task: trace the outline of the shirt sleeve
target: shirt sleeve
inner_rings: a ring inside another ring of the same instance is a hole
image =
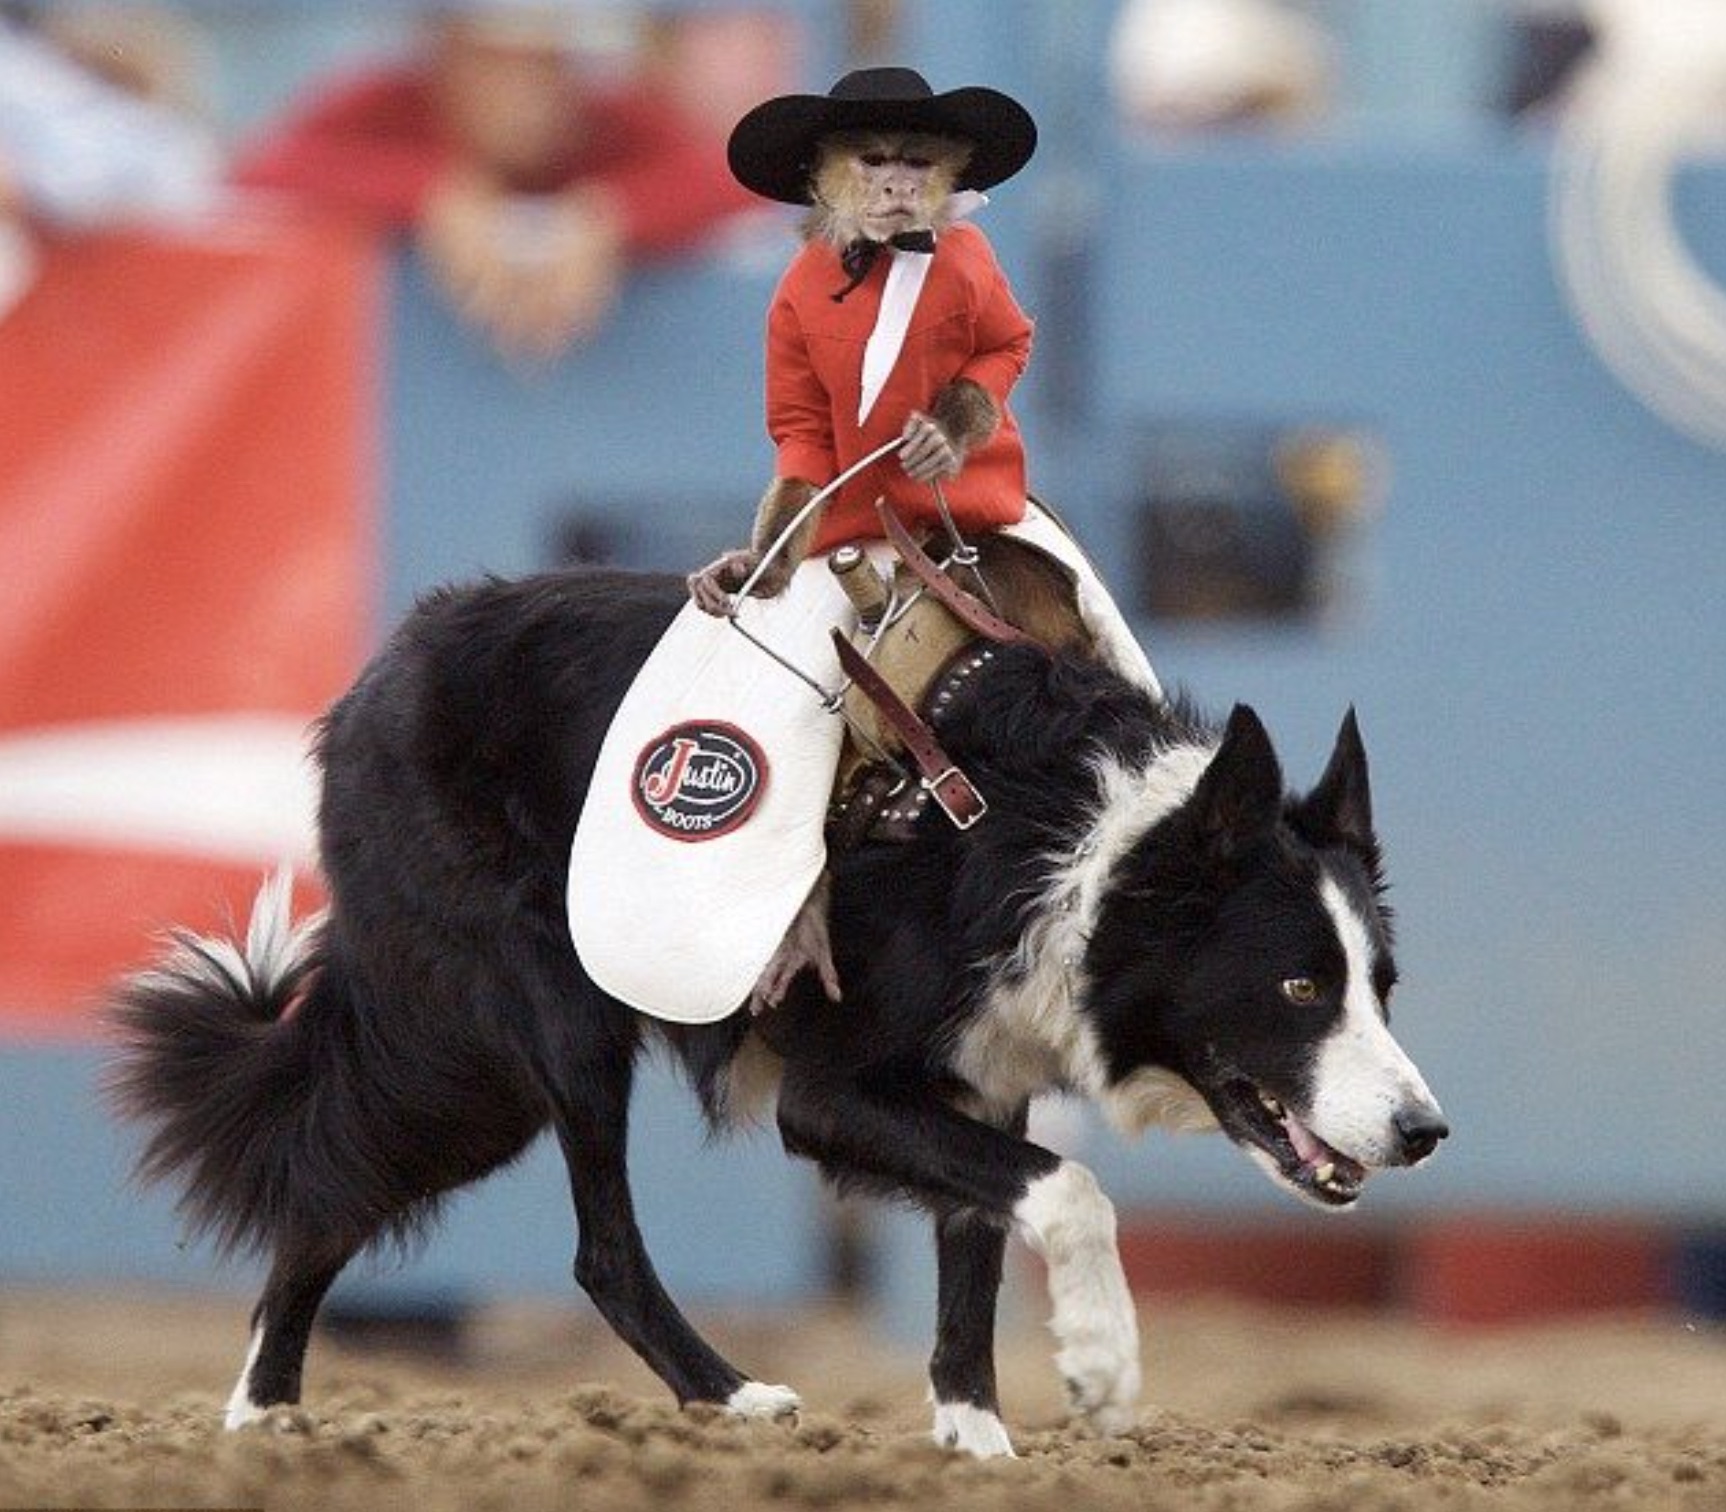
[[[721,141],[698,130],[678,110],[641,95],[621,94],[597,98],[592,104],[589,134],[599,147],[589,165],[586,181],[606,191],[621,222],[625,245],[632,254],[645,258],[672,256],[689,250],[726,218],[757,203],[730,174]]]
[[[974,330],[974,352],[956,376],[978,383],[1003,405],[1027,367],[1031,352],[1034,324],[1019,304],[983,233],[971,229],[980,248],[980,269],[981,295]]]
[[[830,396],[813,369],[801,324],[783,282],[770,307],[768,320],[766,390],[768,432],[776,448],[776,476],[824,484],[838,472]]]

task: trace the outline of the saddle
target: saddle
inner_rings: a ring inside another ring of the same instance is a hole
[[[1080,614],[1071,572],[1044,551],[1007,536],[988,534],[972,545],[954,544],[943,562],[931,558],[925,545],[883,504],[880,509],[884,535],[896,554],[888,576],[879,571],[860,547],[840,547],[827,561],[858,614],[851,634],[833,633],[847,682],[842,700],[846,728],[826,827],[829,847],[848,849],[864,839],[906,840],[932,799],[959,828],[967,828],[985,812],[981,796],[941,748],[936,728],[941,710],[963,683],[984,669],[998,644],[1031,643],[1047,649],[1095,653],[1095,639]]]

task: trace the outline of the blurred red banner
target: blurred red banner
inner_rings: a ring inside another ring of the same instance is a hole
[[[0,322],[0,931],[0,1038],[86,1036],[106,982],[145,960],[165,927],[221,928],[244,915],[261,876],[281,861],[309,864],[311,783],[299,753],[306,728],[352,678],[368,636],[374,596],[382,266],[376,247],[334,227],[240,219],[193,235],[101,234],[53,247],[33,288]]]

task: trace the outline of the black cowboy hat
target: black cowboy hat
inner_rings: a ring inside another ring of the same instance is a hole
[[[796,205],[810,202],[809,180],[820,139],[836,130],[859,129],[910,131],[965,139],[974,148],[955,188],[982,190],[1002,182],[1020,170],[1035,151],[1037,133],[1033,118],[1018,102],[996,90],[975,85],[936,94],[919,72],[906,68],[888,67],[857,70],[842,77],[826,95],[792,95],[771,99],[750,110],[736,125],[727,144],[730,170],[743,185],[764,197]]]

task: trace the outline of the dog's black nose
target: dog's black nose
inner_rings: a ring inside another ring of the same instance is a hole
[[[1442,1114],[1434,1107],[1417,1107],[1400,1111],[1394,1117],[1393,1122],[1401,1142],[1403,1159],[1409,1164],[1415,1164],[1431,1155],[1440,1141],[1448,1136],[1449,1126]]]

